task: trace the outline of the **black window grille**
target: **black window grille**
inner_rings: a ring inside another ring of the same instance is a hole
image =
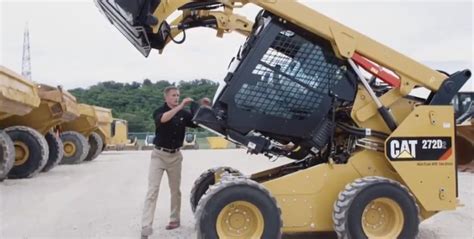
[[[235,97],[236,105],[241,109],[257,113],[289,119],[305,119],[318,109],[325,96],[327,96],[330,88],[344,75],[346,68],[342,61],[335,56],[331,48],[327,49],[311,42],[290,31],[286,30],[281,32],[275,39],[270,47],[259,61],[251,73],[257,79],[255,83],[244,84]]]

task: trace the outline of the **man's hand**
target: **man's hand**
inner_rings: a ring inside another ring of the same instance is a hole
[[[211,107],[211,102],[209,98],[205,97],[203,98],[199,101],[201,106],[204,106]]]
[[[183,108],[186,106],[188,106],[192,101],[193,103],[193,99],[188,97],[184,99],[183,100],[180,105],[182,109]]]

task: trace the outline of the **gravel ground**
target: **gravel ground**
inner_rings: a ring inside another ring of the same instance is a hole
[[[109,151],[102,154],[94,161],[77,165],[61,165],[47,173],[43,173],[33,179],[7,180],[0,184],[0,238],[139,238],[141,213],[147,185],[147,176],[150,151],[129,151],[115,152]],[[193,182],[202,172],[211,167],[222,165],[232,166],[248,174],[285,163],[283,159],[273,162],[262,156],[249,156],[242,150],[183,150],[184,157],[182,182],[182,228],[171,231],[164,230],[169,214],[169,192],[167,178],[163,177],[154,225],[155,233],[151,238],[194,238],[194,220],[189,203],[189,195]],[[474,174],[459,173],[460,200],[466,205],[454,211],[443,212],[421,224],[419,238],[474,238],[473,202],[474,198],[473,188]],[[290,238],[326,238],[334,236],[330,235],[304,235]]]

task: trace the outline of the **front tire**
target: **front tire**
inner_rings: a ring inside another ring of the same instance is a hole
[[[4,180],[13,166],[15,161],[15,152],[14,145],[8,134],[3,131],[0,131],[0,182]]]
[[[281,212],[277,205],[276,200],[271,196],[270,192],[261,185],[254,181],[243,177],[226,177],[208,190],[199,202],[196,212],[196,226],[198,238],[281,238],[281,228],[282,224],[281,217]]]
[[[5,129],[6,132],[10,137],[14,144],[15,150],[15,163],[8,175],[9,178],[30,178],[38,174],[43,169],[47,162],[49,154],[49,150],[47,142],[43,135],[31,128],[23,126],[13,126]]]
[[[201,197],[203,196],[210,186],[215,184],[215,173],[220,170],[236,175],[241,175],[243,174],[239,171],[230,167],[215,167],[217,168],[213,168],[209,169],[201,174],[195,181],[190,194],[190,200],[192,212],[194,213]]]
[[[45,138],[47,142],[49,150],[49,155],[48,160],[45,166],[42,170],[42,172],[47,172],[59,164],[62,159],[64,155],[63,148],[63,144],[60,138],[55,134],[51,132],[48,132],[45,136]]]
[[[89,137],[88,143],[90,147],[89,151],[84,161],[91,161],[97,158],[98,156],[102,151],[103,145],[103,141],[102,139],[97,133],[93,132]]]
[[[77,132],[71,131],[67,131],[61,134],[61,140],[63,141],[64,149],[64,156],[60,164],[77,164],[83,162],[86,157],[89,150],[89,146],[87,141],[85,137],[81,134]]]
[[[413,196],[405,186],[393,180],[381,177],[372,176],[358,179],[346,186],[344,190],[340,193],[334,205],[333,220],[334,224],[334,228],[339,238],[349,239],[376,238],[415,238],[418,233],[418,227],[420,222],[419,215],[419,209]]]

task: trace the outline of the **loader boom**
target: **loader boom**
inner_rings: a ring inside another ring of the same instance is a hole
[[[148,13],[142,12],[136,14],[137,18],[155,19],[150,21],[153,25],[147,25],[140,22],[128,26],[129,28],[138,27],[143,29],[142,34],[126,37],[136,38],[136,42],[144,42],[145,53],[146,57],[152,48],[162,51],[169,42],[185,29],[196,27],[209,27],[217,30],[217,36],[222,37],[224,33],[235,31],[244,35],[248,35],[252,26],[252,22],[244,17],[233,13],[234,9],[243,7],[248,4],[253,4],[280,17],[282,21],[287,21],[299,26],[331,42],[337,56],[346,59],[353,59],[357,62],[364,61],[370,61],[376,63],[365,69],[378,76],[380,71],[387,71],[393,73],[398,79],[399,93],[405,97],[415,86],[423,86],[430,90],[437,91],[440,87],[446,76],[360,33],[294,0],[277,1],[256,0],[230,1],[223,0],[211,1],[197,1],[183,0],[161,1],[145,1],[145,5],[149,2],[156,2],[156,10],[150,9]],[[117,2],[116,8],[120,5],[121,0],[95,0],[98,6],[112,21],[113,17],[120,18],[118,14],[112,14],[114,7],[111,3]],[[168,18],[176,11],[182,11],[181,15],[167,23]],[[381,100],[389,107],[393,100]],[[126,22],[121,24],[113,23],[118,27],[123,26]],[[224,10],[214,10],[220,8]]]

